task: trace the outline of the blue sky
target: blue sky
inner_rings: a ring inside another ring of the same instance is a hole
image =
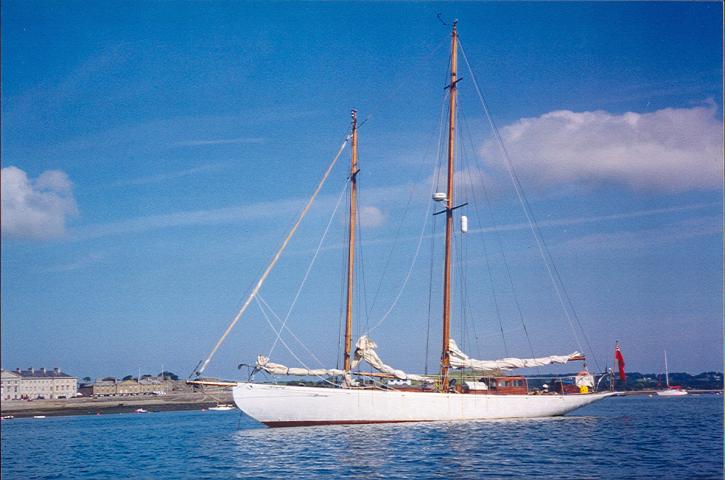
[[[578,331],[579,344],[603,366],[611,363],[614,340],[622,342],[628,369],[662,371],[662,351],[667,350],[672,369],[693,372],[722,369],[722,6],[718,3],[475,3],[446,3],[30,2],[8,1],[2,3],[2,230],[2,368],[56,366],[80,376],[118,375],[164,368],[186,375],[211,349],[278,245],[347,133],[351,107],[366,121],[360,132],[363,279],[358,288],[356,334],[379,321],[394,301],[411,265],[428,204],[448,56],[449,29],[435,17],[458,18],[462,45],[487,100],[586,335]],[[564,353],[580,348],[562,311],[477,100],[471,76],[462,61],[459,176],[472,230],[463,238],[466,296],[456,295],[453,334],[473,355],[487,358],[530,355],[516,305],[520,306],[535,354]],[[336,364],[344,220],[337,215],[288,323],[291,329],[328,367]],[[384,324],[372,332],[384,360],[405,370],[422,371],[425,358],[432,231],[428,228],[409,281]],[[288,310],[346,180],[348,150],[261,295],[280,317]],[[275,338],[255,304],[209,366],[209,374],[234,378],[237,364],[267,353]],[[428,364],[434,370],[440,341],[440,274],[435,269]],[[284,338],[310,367],[318,364],[294,339]],[[272,360],[295,365],[291,353],[278,346]],[[436,237],[433,264],[439,265],[441,241]]]

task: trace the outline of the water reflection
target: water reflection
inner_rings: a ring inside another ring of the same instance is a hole
[[[452,475],[467,478],[476,478],[489,475],[496,476],[520,473],[542,462],[542,450],[549,452],[545,458],[558,455],[571,456],[571,442],[585,446],[602,421],[598,416],[578,416],[530,419],[483,420],[472,422],[448,422],[400,424],[345,425],[275,429],[260,428],[250,420],[231,436],[236,449],[235,460],[240,472],[264,475],[273,470],[278,477],[301,469],[322,474],[333,471],[354,477],[381,477],[415,471],[426,477],[444,477]],[[560,464],[575,466],[579,459],[557,460]],[[568,437],[563,446],[561,437]]]

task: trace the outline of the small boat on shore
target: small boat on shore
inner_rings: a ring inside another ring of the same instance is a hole
[[[220,403],[215,406],[211,407],[208,408],[209,411],[226,411],[233,410],[234,406],[231,404],[224,403]]]
[[[134,413],[148,413],[148,411],[142,408],[137,408],[139,409],[134,410]]]

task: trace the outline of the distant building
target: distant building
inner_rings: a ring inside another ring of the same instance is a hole
[[[89,385],[90,389],[89,395],[93,396],[108,396],[117,394],[116,381],[114,380],[100,380],[102,381],[97,381]],[[85,390],[83,393],[86,394]]]
[[[61,371],[57,367],[50,371],[43,368],[36,370],[31,367],[25,371],[18,368],[13,372],[2,371],[2,399],[6,400],[19,399],[47,399],[70,398],[76,396],[78,383],[76,378]]]
[[[0,370],[0,399],[5,400],[17,400],[21,398],[22,392],[21,382],[22,378],[19,374],[14,372],[5,370]]]
[[[173,381],[166,379],[162,379],[158,378],[143,378],[139,381],[141,392],[145,394],[149,394],[164,395],[173,389]]]
[[[170,380],[150,377],[151,378],[142,378],[139,382],[135,379],[119,380],[103,380],[97,381],[91,384],[83,384],[81,391],[84,395],[91,396],[116,396],[139,395],[148,395],[150,394],[163,395],[172,390],[174,382]]]

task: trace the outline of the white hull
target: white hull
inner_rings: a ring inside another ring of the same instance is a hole
[[[236,405],[249,416],[269,426],[295,426],[314,425],[471,420],[559,416],[614,394],[610,392],[589,394],[551,395],[500,395],[450,394],[426,392],[410,392],[288,386],[239,382],[233,389],[233,395]]]
[[[675,389],[666,389],[668,390],[658,391],[656,392],[658,396],[663,396],[667,397],[674,396],[684,396],[688,394],[688,392],[683,390]]]

